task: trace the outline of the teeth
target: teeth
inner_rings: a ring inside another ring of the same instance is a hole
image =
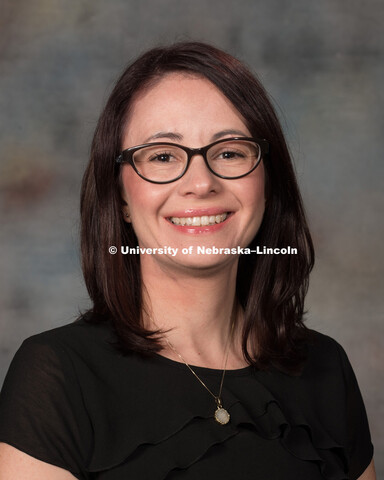
[[[191,226],[189,225],[196,226],[202,226],[218,224],[222,222],[226,219],[228,215],[227,212],[219,215],[204,216],[196,217],[171,217],[171,222],[176,225],[185,226],[183,225]]]

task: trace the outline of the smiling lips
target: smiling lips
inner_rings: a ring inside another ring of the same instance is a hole
[[[214,225],[219,224],[225,221],[228,217],[228,213],[222,213],[224,214],[210,215],[197,216],[183,217],[170,217],[170,221],[175,225],[180,226],[190,226],[195,227]]]

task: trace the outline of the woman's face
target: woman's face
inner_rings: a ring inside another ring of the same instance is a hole
[[[170,184],[154,184],[141,179],[128,163],[121,166],[122,195],[126,204],[123,213],[131,216],[125,220],[131,222],[141,248],[170,248],[177,249],[161,255],[146,255],[141,257],[141,261],[154,266],[164,265],[187,269],[208,269],[238,261],[237,255],[199,254],[197,247],[215,248],[229,248],[246,247],[254,237],[260,226],[265,208],[264,189],[264,168],[262,163],[251,173],[243,178],[230,180],[217,177],[208,170],[203,158],[197,155],[192,158],[189,168],[182,178]],[[241,115],[224,95],[206,78],[173,72],[165,76],[154,86],[139,95],[134,102],[123,135],[123,149],[149,142],[171,142],[194,148],[202,147],[218,139],[239,136],[251,136]],[[218,224],[201,226],[174,224],[188,222],[188,217],[211,217],[223,214],[226,219]],[[182,254],[183,248],[193,253]]]

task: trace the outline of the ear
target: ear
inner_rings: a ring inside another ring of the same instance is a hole
[[[131,219],[130,214],[128,207],[129,206],[125,206],[122,211],[122,213],[124,217],[124,221],[128,222],[126,223],[131,223]]]
[[[124,221],[128,223],[131,223],[130,213],[128,203],[122,197],[121,199],[121,209]]]

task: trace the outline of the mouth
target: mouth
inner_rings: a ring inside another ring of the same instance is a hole
[[[214,215],[193,216],[181,217],[169,217],[168,220],[173,224],[179,226],[197,226],[195,227],[203,226],[216,225],[224,222],[231,214],[231,212],[225,212],[225,213]]]

